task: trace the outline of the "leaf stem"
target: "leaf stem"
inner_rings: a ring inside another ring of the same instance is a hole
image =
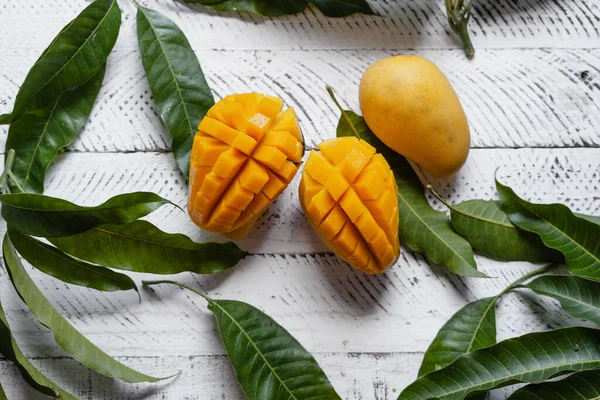
[[[7,173],[9,178],[10,178],[17,188],[21,193],[25,193],[26,192],[25,190],[19,182],[18,179],[10,169]]]
[[[345,112],[343,108],[337,99],[333,90],[331,86],[327,85],[326,84],[326,89],[328,93],[338,108],[341,112]]]
[[[189,286],[175,281],[167,280],[158,280],[154,281],[142,281],[143,286],[149,286],[163,284],[170,284],[178,286],[191,291],[197,294],[203,298],[209,303],[213,303],[213,300],[205,294]]]
[[[326,89],[332,99],[340,111],[342,117],[346,122],[350,128],[351,128],[355,135],[358,139],[363,139],[353,123],[352,122],[348,115],[346,111],[341,105],[337,99],[333,90],[329,85],[326,85]]]
[[[14,165],[16,153],[14,149],[10,149],[7,154],[5,164],[5,168],[3,172],[0,176],[0,191],[4,194],[10,193],[10,189],[8,183],[8,177]]]
[[[433,188],[431,184],[429,184],[426,186],[429,192],[444,205],[448,208],[451,209],[453,209],[452,205],[451,205],[438,194]]]
[[[503,290],[497,297],[500,297],[512,290],[521,286],[521,283],[534,277],[540,275],[547,273],[556,268],[557,266],[556,264],[552,264],[530,272],[524,275],[512,283]]]
[[[459,0],[455,3],[451,0],[445,0],[446,6],[448,21],[453,31],[459,36],[468,59],[473,59],[475,52],[468,30],[468,23],[472,14],[472,0]]]

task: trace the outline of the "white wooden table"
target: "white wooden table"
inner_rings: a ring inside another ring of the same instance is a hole
[[[471,30],[478,52],[474,61],[468,62],[446,23],[442,0],[369,0],[380,16],[356,16],[344,19],[327,19],[313,8],[300,15],[272,20],[255,16],[232,14],[220,15],[198,8],[193,11],[172,0],[144,0],[144,4],[169,16],[184,30],[198,56],[217,99],[231,93],[257,91],[277,95],[297,109],[309,148],[334,135],[338,114],[323,88],[327,82],[358,112],[357,89],[363,70],[377,59],[402,52],[427,56],[447,73],[463,103],[472,126],[472,149],[468,162],[454,180],[435,180],[421,176],[451,201],[495,197],[493,179],[495,170],[522,195],[534,201],[560,201],[583,213],[600,215],[600,3],[596,0],[549,1],[545,0],[477,0]],[[494,294],[534,266],[527,263],[499,263],[476,255],[480,268],[496,279],[482,280],[457,278],[405,249],[397,265],[380,276],[368,277],[349,268],[333,256],[310,229],[298,205],[296,180],[239,246],[254,253],[229,273],[208,277],[183,274],[176,279],[201,288],[216,298],[240,299],[261,308],[283,325],[314,354],[344,399],[394,399],[415,377],[425,350],[444,322],[469,301]],[[143,292],[141,304],[134,293],[105,294],[67,284],[31,271],[43,291],[68,319],[98,346],[128,365],[161,377],[182,370],[176,381],[157,385],[129,385],[107,379],[80,366],[56,346],[50,333],[37,323],[19,300],[2,269],[0,273],[0,297],[19,343],[40,369],[81,399],[243,399],[216,332],[214,321],[200,298],[169,286]],[[170,153],[167,135],[155,113],[138,52],[133,4],[122,0],[123,24],[115,50],[110,57],[107,78],[90,120],[79,140],[59,159],[47,178],[47,194],[92,205],[121,192],[152,190],[184,206],[188,192]],[[81,0],[0,0],[0,112],[8,112],[28,69],[58,31],[90,1]],[[509,294],[499,305],[498,339],[573,323],[552,302],[528,295]],[[223,240],[216,235],[200,232],[183,212],[167,207],[149,218],[167,231],[184,233],[197,240]],[[0,358],[0,376],[10,399],[43,398],[28,388],[12,364]],[[0,127],[1,149],[6,136],[6,127]],[[505,392],[498,391],[493,398],[505,398]],[[149,277],[136,275],[136,282]]]

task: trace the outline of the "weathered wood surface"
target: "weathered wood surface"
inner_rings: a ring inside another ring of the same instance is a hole
[[[172,0],[149,0],[141,2],[170,16],[187,33],[217,98],[233,92],[259,91],[276,94],[298,110],[309,147],[333,135],[338,116],[324,90],[325,83],[332,85],[349,106],[357,110],[357,85],[364,69],[376,59],[403,51],[431,57],[449,76],[466,108],[473,130],[473,149],[466,165],[453,180],[436,180],[420,175],[450,201],[495,197],[494,172],[530,200],[564,202],[578,212],[600,214],[600,4],[587,0],[560,1],[530,0],[515,2],[477,1],[472,29],[479,55],[468,63],[446,25],[442,1],[427,0],[371,1],[380,16],[356,16],[345,19],[326,19],[316,10],[274,20],[232,13],[221,16],[199,8],[192,10]],[[176,278],[201,288],[215,297],[245,300],[269,313],[295,335],[317,358],[344,399],[391,400],[415,378],[423,352],[444,322],[468,301],[495,294],[534,266],[527,263],[501,263],[477,256],[480,268],[496,279],[458,279],[416,254],[404,252],[397,266],[378,277],[368,277],[349,268],[328,252],[309,227],[298,205],[296,180],[240,245],[254,254],[229,273],[207,277],[184,274]],[[142,292],[142,304],[133,293],[103,294],[65,284],[32,271],[42,290],[72,323],[103,349],[131,366],[159,375],[182,370],[182,375],[170,385],[124,385],[85,370],[56,347],[50,334],[31,318],[1,270],[0,296],[18,340],[35,364],[82,399],[243,399],[202,299],[169,286]],[[119,192],[153,190],[183,206],[188,192],[169,152],[169,141],[154,109],[137,50],[133,4],[122,0],[123,26],[98,103],[83,134],[49,173],[46,192],[85,204],[95,204]],[[8,112],[23,77],[50,39],[86,2],[82,0],[0,0],[0,112]],[[577,322],[565,317],[552,301],[528,295],[510,294],[499,306],[499,339]],[[149,218],[167,231],[184,233],[197,240],[223,240],[219,236],[200,232],[181,211],[166,207]],[[25,386],[14,366],[0,358],[0,379],[10,399],[41,399]],[[0,127],[0,148],[6,137],[6,127]],[[504,399],[506,391],[498,391],[493,398]],[[135,275],[137,283],[150,276]]]
[[[272,20],[261,16],[230,13],[219,15],[200,6],[190,8],[176,0],[146,0],[139,3],[160,11],[178,22],[196,49],[224,49],[228,50],[251,49],[371,49],[458,48],[460,44],[447,25],[443,1],[429,0],[369,0],[378,16],[355,15],[345,19],[328,19],[312,7],[304,13]],[[471,28],[474,42],[478,48],[598,48],[600,9],[594,0],[553,1],[549,0],[526,0],[514,1],[480,0],[475,4],[473,24]],[[58,32],[67,21],[79,12],[85,0],[39,0],[13,1],[3,0],[0,4],[0,36],[7,39],[0,44],[0,50],[37,50]],[[133,3],[122,1],[123,23],[119,48],[136,49],[134,8]],[[23,21],[27,21],[27,34],[14,34],[23,30]]]
[[[453,83],[464,105],[472,127],[472,146],[476,148],[551,147],[600,147],[600,136],[597,128],[600,124],[600,52],[596,49],[482,49],[475,60],[467,63],[461,50],[425,50],[417,52],[436,62]],[[309,146],[313,146],[334,134],[339,114],[325,90],[326,83],[334,87],[349,106],[358,111],[358,84],[365,69],[376,60],[394,54],[392,50],[238,51],[208,50],[198,52],[206,76],[218,99],[232,93],[255,91],[277,95],[296,108]],[[135,151],[167,151],[170,147],[169,137],[156,114],[138,50],[114,51],[111,56],[105,84],[86,130],[72,147],[74,151],[112,152]],[[0,111],[9,111],[14,98],[29,68],[39,55],[39,51],[5,51],[0,59],[0,71],[6,84],[0,85]]]

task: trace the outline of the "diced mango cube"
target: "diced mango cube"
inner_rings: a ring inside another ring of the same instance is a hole
[[[352,188],[348,188],[341,198],[340,197],[339,203],[352,222],[352,223],[356,223],[357,219],[365,212],[367,212],[367,208],[362,202],[362,201],[357,194]]]
[[[306,162],[305,170],[311,177],[319,182],[319,183],[324,184],[330,175],[335,172],[334,167],[325,159],[321,153],[314,151],[312,151],[308,158]]]
[[[269,176],[264,166],[253,160],[249,159],[246,164],[243,168],[239,175],[239,179],[241,186],[255,193],[259,193],[263,188],[269,180]]]
[[[258,144],[258,142],[253,138],[247,135],[242,133],[238,133],[238,134],[231,144],[232,147],[238,149],[243,153],[250,156]]]
[[[264,96],[260,94],[256,93],[248,93],[244,94],[237,94],[232,96],[238,104],[239,103],[244,109],[247,116],[252,116],[255,112],[258,105]]]
[[[342,196],[346,191],[349,187],[348,183],[338,171],[334,171],[329,177],[324,184],[325,187],[333,197],[338,202]]]
[[[302,158],[302,145],[296,138],[286,131],[276,131],[271,129],[264,137],[261,143],[270,146],[275,147],[287,156],[287,158],[295,162],[300,162]]]
[[[280,169],[272,171],[289,183],[290,183],[296,174],[298,170],[299,166],[290,161],[286,161]]]
[[[355,249],[352,253],[347,256],[349,263],[362,266],[363,268],[367,266],[370,258],[371,252],[363,240],[359,240],[357,245]]]
[[[398,198],[397,193],[390,188],[383,191],[377,199],[373,200],[365,200],[364,203],[367,207],[376,220],[387,220],[390,214],[397,210]]]
[[[245,133],[253,138],[258,141],[260,141],[268,130],[271,124],[272,120],[264,115],[259,113],[255,113],[249,120],[246,128]]]
[[[221,141],[210,136],[203,136],[197,135],[194,141],[194,145],[197,150],[193,155],[191,163],[197,163],[203,166],[213,166],[222,153],[229,149],[229,146]]]
[[[355,224],[365,241],[370,241],[375,238],[377,234],[381,229],[377,222],[369,212],[365,212],[356,220]]]
[[[333,239],[332,243],[335,248],[343,254],[348,255],[354,252],[360,240],[362,240],[359,233],[354,226],[349,220],[344,226],[338,235]]]
[[[312,218],[315,224],[319,224],[327,215],[333,208],[336,204],[336,202],[326,190],[323,189],[313,197],[308,204],[308,211]]]
[[[233,148],[229,148],[228,150],[222,153],[214,165],[212,171],[216,174],[223,178],[230,178],[236,175],[240,169],[247,159],[245,155],[239,151]]]
[[[374,148],[364,141],[359,141],[347,154],[345,158],[341,163],[339,167],[341,173],[348,182],[352,183],[371,159],[375,152],[375,148]]]
[[[229,206],[239,210],[244,211],[248,206],[254,197],[254,193],[242,187],[237,179],[227,190],[224,196],[224,203]]]
[[[330,241],[340,232],[344,225],[348,220],[348,218],[340,206],[336,204],[333,208],[320,224],[321,229],[327,238]]]
[[[199,126],[199,130],[215,138],[220,140],[225,143],[231,145],[237,136],[239,132],[220,121],[213,119],[209,117],[205,117],[201,122]]]
[[[288,108],[279,115],[273,125],[271,130],[280,131],[286,131],[293,135],[296,139],[302,142],[303,140],[302,132],[298,123],[298,119],[295,110],[292,108]]]
[[[346,157],[346,148],[348,144],[355,145],[358,139],[351,137],[346,137],[340,138],[326,140],[322,142],[318,145],[319,150],[320,150],[325,158],[335,166],[339,166]]]
[[[256,112],[260,113],[272,119],[275,119],[281,111],[283,107],[283,101],[282,99],[270,96],[265,96],[259,103],[256,108]]]
[[[276,175],[268,171],[269,176],[269,180],[263,188],[262,193],[264,193],[269,199],[273,200],[277,198],[283,191],[287,187],[287,183],[283,181]]]
[[[252,155],[254,159],[273,170],[279,170],[287,160],[286,155],[279,150],[273,147],[265,145],[260,143],[255,150]]]
[[[311,199],[324,187],[320,183],[313,179],[305,170],[302,175],[302,183],[300,187],[301,195],[301,199]]]
[[[232,98],[231,101],[224,102],[219,109],[219,114],[212,118],[217,119],[227,125],[233,128],[238,131],[244,131],[248,122],[249,117],[247,115],[242,105],[238,103]]]
[[[385,180],[384,178],[377,169],[371,168],[373,169],[364,169],[353,183],[353,187],[362,199],[369,200],[373,200],[378,198],[383,190],[385,185]]]
[[[259,214],[263,212],[264,212],[265,208],[270,204],[271,200],[271,199],[261,192],[255,195],[254,198],[249,205],[249,207],[253,212],[255,214]]]

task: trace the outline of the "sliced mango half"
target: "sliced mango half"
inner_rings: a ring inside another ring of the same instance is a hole
[[[333,252],[353,267],[368,274],[381,273],[396,262],[400,254],[399,237],[399,213],[397,197],[397,186],[392,172],[386,160],[367,142],[351,137],[345,137],[325,141],[318,146],[320,151],[312,151],[308,158],[302,176],[299,192],[301,205],[312,227]]]
[[[256,93],[227,96],[210,109],[200,124],[193,145],[190,168],[189,214],[194,222],[205,230],[222,233],[236,239],[244,237],[272,202],[284,191],[298,171],[304,154],[303,138],[294,108],[283,109],[284,105],[281,99]]]

